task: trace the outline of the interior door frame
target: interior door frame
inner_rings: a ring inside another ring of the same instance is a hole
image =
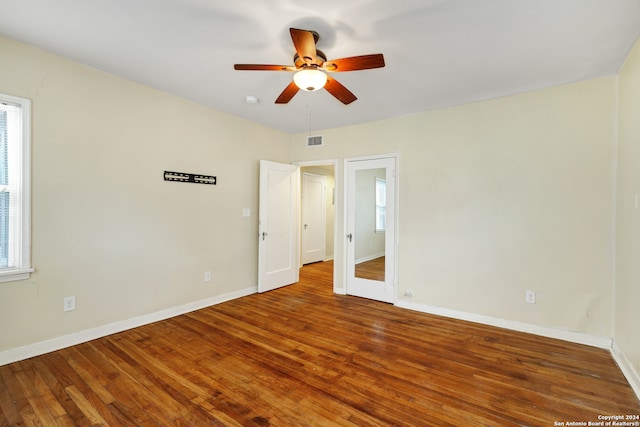
[[[332,166],[334,171],[334,209],[336,214],[335,217],[333,231],[334,236],[333,241],[334,266],[333,271],[333,292],[337,294],[345,294],[345,288],[340,286],[338,271],[336,264],[338,252],[336,251],[338,247],[338,225],[337,214],[343,211],[342,199],[338,197],[337,190],[342,187],[342,171],[339,170],[338,166],[339,162],[338,159],[324,159],[326,160],[304,161],[291,162],[292,164],[297,166],[300,168],[318,166]]]
[[[398,299],[398,272],[399,226],[399,175],[398,171],[399,167],[399,153],[387,153],[382,154],[344,158],[343,171],[343,201],[342,205],[343,213],[343,228],[345,236],[342,237],[343,247],[343,259],[344,267],[342,271],[343,275],[342,279],[344,284],[344,294],[348,294],[347,286],[349,273],[348,258],[348,247],[349,243],[346,235],[349,226],[347,209],[348,205],[348,180],[346,177],[349,162],[386,159],[393,158],[395,163],[394,178],[394,213],[393,236],[393,258],[391,268],[393,279],[391,284],[392,288],[392,298],[389,302],[395,305]]]

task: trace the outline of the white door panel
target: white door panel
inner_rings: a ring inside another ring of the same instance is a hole
[[[306,264],[325,260],[326,225],[326,177],[304,172],[302,180],[302,192],[301,196],[302,222],[301,238],[302,252],[302,264]]]
[[[347,223],[346,272],[346,294],[387,302],[395,302],[396,296],[395,260],[396,256],[395,218],[396,160],[395,156],[361,160],[349,160],[345,161],[346,179],[346,219]],[[382,197],[376,183],[380,181],[385,182]],[[373,272],[363,265],[374,265]],[[378,206],[378,201],[383,201],[385,206]],[[380,218],[384,218],[384,226],[380,225]],[[381,266],[382,271],[374,271]]]
[[[299,168],[296,166],[261,160],[260,165],[259,235],[259,265],[258,292],[264,292],[294,283],[298,281],[299,271]]]

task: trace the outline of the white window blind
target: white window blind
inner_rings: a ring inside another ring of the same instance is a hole
[[[29,177],[30,155],[30,100],[0,94],[0,281],[19,280],[28,278],[31,271],[30,258],[30,204],[29,191],[30,181]]]

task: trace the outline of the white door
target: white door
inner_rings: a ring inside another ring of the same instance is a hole
[[[299,278],[299,189],[300,182],[299,168],[293,165],[277,163],[261,160],[260,165],[259,225],[259,265],[258,292],[264,292],[297,282]]]
[[[301,239],[302,253],[302,264],[306,264],[325,260],[326,229],[326,177],[305,172],[302,175],[302,188],[301,199],[302,221]]]
[[[346,161],[346,217],[347,221],[346,246],[346,294],[387,302],[395,302],[395,253],[396,249],[395,196],[396,182],[395,178],[396,162],[394,157]]]

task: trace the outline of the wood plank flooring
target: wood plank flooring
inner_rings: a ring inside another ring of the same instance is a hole
[[[382,256],[369,261],[366,261],[355,265],[355,277],[379,281],[385,281],[385,256]]]
[[[554,426],[560,423],[598,421],[598,415],[640,414],[640,403],[607,351],[521,333],[418,313],[370,300],[332,294],[331,263],[316,263],[303,268],[300,283],[263,294],[250,296],[34,358],[0,367],[0,426],[392,426]]]

